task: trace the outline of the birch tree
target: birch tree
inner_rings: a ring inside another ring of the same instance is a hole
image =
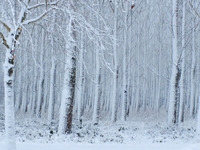
[[[181,71],[180,86],[180,104],[179,119],[179,123],[182,122],[183,122],[184,118],[184,85],[185,69],[185,49],[186,51],[185,46],[186,46],[185,43],[185,27],[186,11],[186,2],[187,1],[183,0],[183,12],[181,13],[183,13],[182,17],[183,15],[182,26],[182,48],[181,63],[181,69],[182,67]]]
[[[122,121],[125,121],[126,120],[127,112],[127,58],[126,60],[127,56],[127,49],[128,45],[127,38],[128,32],[127,34],[128,24],[128,0],[126,0],[125,3],[125,7],[124,22],[124,42],[123,57],[123,86],[122,95],[123,93],[122,102]]]
[[[16,149],[15,138],[15,119],[14,98],[14,83],[15,63],[15,59],[16,47],[19,43],[18,41],[24,27],[25,26],[35,22],[43,18],[51,9],[45,10],[38,16],[34,18],[32,18],[28,17],[28,13],[35,9],[35,8],[44,6],[44,3],[37,3],[34,5],[30,5],[30,1],[17,1],[21,11],[17,13],[14,6],[17,4],[10,1],[3,3],[10,9],[8,10],[7,10],[5,14],[1,14],[0,19],[1,24],[5,27],[6,32],[4,33],[0,32],[0,35],[3,41],[3,43],[6,49],[6,53],[4,65],[3,64],[4,70],[4,83],[5,93],[4,91],[5,99],[5,128],[6,134],[7,150],[14,150]],[[51,6],[51,4],[55,5],[57,3],[53,2],[55,3],[50,3]]]
[[[54,118],[55,101],[55,93],[54,95],[55,87],[55,81],[56,65],[56,60],[54,51],[55,45],[54,47],[55,41],[53,37],[51,39],[51,52],[52,56],[51,63],[50,84],[50,95],[49,100],[48,115],[48,122],[51,123],[51,122]],[[53,10],[53,22],[55,22],[56,14],[55,10]],[[53,34],[55,30],[55,26],[53,23],[52,28],[52,29]]]
[[[168,112],[168,120],[169,124],[176,124],[183,121],[184,113],[188,110],[192,117],[196,116],[199,93],[199,54],[199,28],[197,19],[199,9],[197,4],[200,2],[180,0],[166,1],[162,0],[146,1],[133,1],[127,0],[123,1],[119,0],[113,1],[88,0],[82,1],[78,0],[62,1],[56,2],[52,0],[39,2],[31,1],[6,1],[4,0],[0,2],[2,9],[0,13],[0,25],[2,42],[7,51],[5,67],[5,82],[7,102],[8,102],[8,97],[11,102],[15,101],[15,108],[19,116],[29,114],[43,118],[47,118],[47,123],[51,126],[51,121],[59,122],[59,134],[68,133],[72,132],[72,118],[78,120],[80,129],[85,118],[98,125],[102,120],[107,119],[113,123],[118,120],[132,119],[135,114],[152,112],[158,115]],[[6,103],[6,108],[11,107],[10,103]],[[13,11],[15,5],[17,11]],[[53,9],[52,14],[48,13]],[[13,94],[8,95],[8,91]],[[8,114],[5,119],[8,120]],[[171,6],[173,9],[171,13]]]
[[[60,134],[71,133],[72,124],[73,106],[75,90],[76,76],[76,57],[75,52],[76,54],[76,48],[74,45],[73,41],[77,41],[75,39],[74,23],[75,19],[73,15],[70,12],[69,17],[69,19],[66,23],[67,27],[66,30],[67,28],[66,34],[67,32],[66,47],[66,53],[64,74],[63,85],[62,90],[62,94],[59,122],[58,133]],[[70,1],[69,2],[67,6],[67,9],[73,11],[74,8],[72,7],[76,7],[74,2]]]
[[[118,7],[118,1],[116,0],[113,3],[114,10],[114,14],[113,25],[114,23],[113,34],[113,62],[114,69],[113,76],[113,83],[112,88],[113,86],[112,97],[112,110],[111,121],[114,122],[116,121],[117,117],[117,85],[118,73],[118,69],[117,52],[117,23]]]
[[[195,40],[196,36],[195,35],[195,22],[196,18],[195,15],[192,19],[192,51],[191,66],[191,76],[190,74],[191,80],[191,86],[190,101],[190,116],[194,117],[195,111],[195,81],[196,83],[195,78],[196,67],[195,54],[196,56]],[[195,4],[195,2],[193,3]],[[195,7],[195,5],[193,6]]]
[[[179,46],[180,38],[180,20],[181,16],[180,13],[180,9],[182,2],[181,0],[173,0],[172,3],[172,29],[173,33],[172,38],[173,45],[172,60],[172,70],[170,82],[170,95],[169,100],[168,119],[168,123],[171,124],[177,124],[178,122],[180,98],[180,91],[179,91],[181,72],[179,58],[179,52],[180,44]]]

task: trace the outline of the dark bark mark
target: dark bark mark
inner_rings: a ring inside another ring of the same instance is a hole
[[[72,58],[72,66],[71,70],[69,88],[70,86],[70,94],[67,112],[67,118],[66,122],[67,120],[66,128],[65,132],[69,134],[70,133],[71,133],[72,124],[73,116],[73,106],[74,98],[75,90],[76,74],[76,59],[74,55]]]
[[[8,76],[12,76],[13,72],[13,68],[11,67],[8,71]]]
[[[174,111],[174,118],[173,122],[174,124],[178,124],[179,113],[180,105],[180,87],[179,87],[181,75],[181,69],[179,68],[179,64],[176,68],[177,69],[177,73],[175,79],[176,77],[175,84],[175,96]]]
[[[41,91],[42,89],[41,96],[41,100],[39,106],[39,112],[38,117],[40,118],[41,117],[42,107],[42,106],[44,102],[44,78],[42,81],[41,87],[42,85]]]
[[[12,82],[13,84],[12,80],[8,80],[7,83],[8,86],[12,87]]]

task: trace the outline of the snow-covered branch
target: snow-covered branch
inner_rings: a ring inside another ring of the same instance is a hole
[[[190,0],[189,2],[190,6],[194,12],[198,17],[199,19],[200,17],[200,15],[196,10]]]
[[[24,25],[34,23],[38,21],[44,17],[51,9],[49,10],[44,12],[39,16],[33,19],[28,20],[23,22],[22,25]]]
[[[42,6],[50,6],[57,5],[57,3],[61,0],[57,0],[59,1],[48,3],[45,2],[45,3],[36,4],[31,6],[28,6],[28,10],[34,9],[39,7]]]
[[[9,33],[11,29],[10,28],[8,24],[1,20],[0,19],[0,23],[6,28]]]
[[[3,34],[0,32],[0,37],[2,38],[4,46],[5,45],[8,49],[9,47],[5,38]]]

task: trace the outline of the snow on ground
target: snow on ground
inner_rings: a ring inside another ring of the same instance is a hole
[[[200,150],[200,135],[197,135],[196,130],[196,123],[195,119],[187,119],[187,121],[177,127],[171,127],[166,124],[165,116],[162,114],[153,116],[151,112],[143,114],[133,114],[133,116],[137,116],[123,123],[119,121],[114,124],[108,121],[110,119],[104,118],[104,121],[100,121],[100,125],[96,126],[92,124],[90,119],[85,118],[81,129],[74,124],[78,124],[75,119],[74,122],[72,134],[68,135],[58,136],[56,133],[58,124],[55,121],[50,127],[44,122],[48,122],[44,119],[38,119],[34,118],[26,119],[31,117],[29,116],[21,116],[16,118],[16,132],[17,150],[24,150],[28,148],[30,150],[64,150],[68,149],[73,150],[81,150],[85,149],[90,150],[120,150],[124,149],[129,150],[193,150]],[[4,129],[4,116],[0,114],[0,150],[5,150]]]
[[[161,144],[145,144],[147,143],[139,144],[115,144],[94,144],[76,143],[71,144],[67,143],[58,143],[50,144],[42,143],[44,144],[38,143],[32,143],[26,142],[28,143],[17,143],[17,149],[20,150],[29,150],[64,150],[68,149],[73,150],[123,150],[121,149],[128,150],[200,150],[200,144],[177,144],[169,144],[165,143]],[[4,143],[0,143],[0,149],[3,150],[5,149],[5,145]]]

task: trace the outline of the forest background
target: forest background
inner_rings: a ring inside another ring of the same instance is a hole
[[[25,116],[29,118],[35,117],[50,125],[56,123],[58,134],[71,133],[73,123],[81,128],[83,122],[90,120],[94,125],[98,125],[100,121],[109,120],[113,123],[117,121],[131,121],[134,115],[145,113],[149,115],[164,114],[169,125],[178,125],[188,119],[197,117],[199,98],[200,64],[199,35],[200,10],[198,1],[190,0],[174,0],[170,1],[158,0],[132,0],[94,0],[44,1],[26,0],[6,1],[2,0],[0,4],[1,8],[0,17],[0,36],[2,40],[0,60],[2,61],[0,103],[5,112],[5,124],[7,137],[14,135],[15,117]]]

